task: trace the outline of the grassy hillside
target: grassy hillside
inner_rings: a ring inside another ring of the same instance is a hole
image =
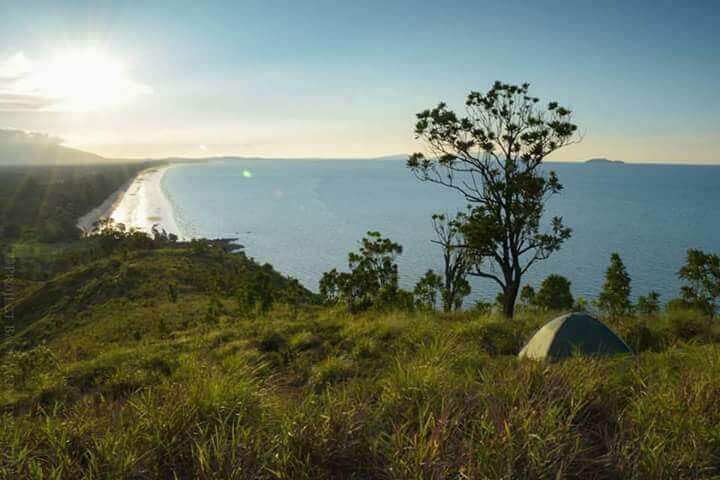
[[[21,289],[14,304],[16,334],[0,343],[0,478],[664,478],[717,478],[720,474],[720,358],[717,331],[707,318],[691,312],[674,312],[651,318],[627,318],[615,326],[641,354],[609,359],[574,359],[551,365],[517,361],[515,354],[534,331],[557,312],[526,310],[511,322],[489,315],[470,312],[447,314],[400,311],[371,311],[357,315],[317,305],[315,295],[247,258],[204,243],[186,244],[162,243],[151,248],[116,248],[107,252],[91,239],[70,248],[77,261],[58,269],[49,280],[33,280]],[[272,293],[273,303],[265,310],[246,301],[257,286]]]

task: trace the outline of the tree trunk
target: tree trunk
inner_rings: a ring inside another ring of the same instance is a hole
[[[514,315],[515,305],[517,297],[519,290],[519,285],[511,284],[506,287],[503,293],[503,313],[506,318],[512,319]]]

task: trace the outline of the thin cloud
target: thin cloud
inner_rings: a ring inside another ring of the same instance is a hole
[[[37,111],[42,111],[50,109],[56,102],[56,100],[48,97],[44,97],[36,95],[6,94],[0,93],[0,111],[8,112]]]
[[[35,132],[30,132],[22,130],[12,129],[0,129],[0,146],[23,145],[38,145],[42,146],[51,145],[59,145],[63,143],[63,139],[43,133]]]

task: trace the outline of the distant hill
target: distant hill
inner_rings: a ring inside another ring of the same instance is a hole
[[[19,130],[0,130],[0,165],[65,165],[94,164],[106,162],[106,159],[98,155],[63,146],[60,139],[43,134],[26,132]]]
[[[250,161],[295,160],[301,161],[312,160],[327,160],[331,161],[344,160],[360,160],[383,161],[407,161],[409,154],[396,154],[377,157],[347,157],[339,156],[335,158],[298,157],[288,158],[277,156],[268,157],[252,156],[238,156],[234,155],[206,157],[173,157],[163,158],[159,160],[176,163],[187,162],[231,161]]]
[[[62,139],[42,133],[11,129],[0,129],[0,166],[65,165],[91,165],[112,163],[116,164],[121,163],[127,164],[151,161],[161,161],[177,163],[190,162],[204,162],[218,160],[273,160],[278,158],[266,157],[226,155],[210,157],[173,157],[149,159],[138,159],[108,158],[92,153],[64,146]],[[377,157],[368,157],[363,159],[372,160],[407,160],[408,154],[397,154]],[[354,158],[344,157],[339,157],[334,160],[348,160]],[[311,156],[306,159],[315,159]]]
[[[605,158],[593,158],[585,161],[584,163],[589,164],[624,164],[626,163],[620,160],[612,160]]]

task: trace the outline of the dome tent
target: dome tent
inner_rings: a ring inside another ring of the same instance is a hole
[[[539,360],[546,359],[552,361],[576,355],[587,356],[606,356],[619,354],[630,353],[630,350],[623,340],[602,322],[586,313],[571,313],[557,318],[544,325],[529,341],[519,354],[519,358],[527,358]]]

